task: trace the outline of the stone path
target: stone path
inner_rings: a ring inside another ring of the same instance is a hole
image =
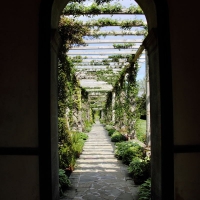
[[[80,157],[77,161],[77,165],[75,169],[69,177],[72,184],[72,187],[65,191],[64,195],[66,196],[61,199],[63,200],[105,200],[137,200],[138,186],[135,185],[133,181],[128,175],[127,166],[125,165],[114,157],[114,144],[110,140],[110,138],[107,133],[103,126],[97,121],[93,126],[91,131],[92,132],[88,133],[89,137],[84,146],[84,150]]]

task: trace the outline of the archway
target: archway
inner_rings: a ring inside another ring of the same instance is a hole
[[[171,72],[170,55],[170,48],[168,22],[168,14],[167,5],[165,2],[136,0],[143,10],[146,16],[149,28],[149,34],[143,44],[148,51],[150,71],[151,110],[152,158],[152,199],[173,199],[174,182],[173,173],[173,126]],[[40,184],[41,198],[58,199],[58,176],[57,139],[56,132],[57,134],[56,114],[57,110],[56,91],[56,78],[57,56],[57,50],[59,43],[59,38],[56,31],[60,14],[67,3],[67,0],[57,1],[50,1],[43,0],[41,6],[40,18],[39,57],[39,97],[38,101],[39,107],[39,131],[40,153]],[[44,143],[48,144],[44,147],[43,147]],[[45,117],[46,122],[42,121]],[[170,186],[166,184],[170,182]]]

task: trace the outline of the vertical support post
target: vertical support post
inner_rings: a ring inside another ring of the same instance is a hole
[[[83,123],[82,122],[82,108],[81,110],[82,106],[82,102],[81,89],[79,88],[77,92],[77,96],[79,101],[78,110],[78,114],[77,112],[78,116],[77,114],[78,118],[78,131],[82,132]]]
[[[112,92],[112,122],[115,123],[115,108],[114,110],[115,102],[115,92]]]
[[[145,63],[146,69],[146,135],[147,137],[146,144],[149,148],[151,145],[151,137],[150,133],[151,135],[150,126],[150,90],[149,75],[149,67],[148,54],[146,49],[145,52],[145,61],[146,65]]]
[[[101,118],[103,121],[104,117],[104,112],[102,108],[101,113]]]

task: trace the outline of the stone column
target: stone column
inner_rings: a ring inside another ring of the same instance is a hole
[[[112,92],[112,122],[115,123],[115,112],[114,108],[115,104],[115,92]]]
[[[149,148],[151,145],[151,137],[150,133],[151,135],[150,126],[150,95],[149,80],[149,66],[148,55],[147,50],[145,50],[145,54],[146,70],[146,138],[147,136],[146,143],[146,144]]]
[[[101,118],[103,121],[104,117],[104,112],[105,111],[101,110]]]

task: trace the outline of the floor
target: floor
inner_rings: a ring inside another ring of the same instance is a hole
[[[105,200],[138,200],[138,191],[139,187],[134,184],[133,180],[129,177],[127,168],[128,167],[114,157],[114,145],[103,126],[100,122],[96,122],[93,126],[91,131],[88,133],[89,137],[84,146],[84,149],[80,157],[77,161],[77,165],[72,173],[69,178],[73,186],[65,191],[64,196],[61,200]]]

